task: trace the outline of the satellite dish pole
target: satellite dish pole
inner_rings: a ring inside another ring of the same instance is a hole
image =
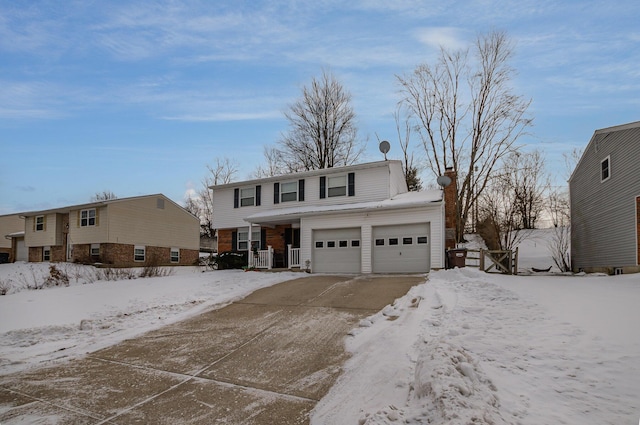
[[[382,141],[381,141],[379,145],[379,150],[384,154],[384,158],[386,162],[387,160],[387,155],[386,155],[390,150],[390,144],[388,141],[384,140]]]

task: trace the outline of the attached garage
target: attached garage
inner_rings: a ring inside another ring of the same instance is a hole
[[[430,254],[430,223],[419,223],[417,224],[410,224],[379,226],[372,227],[373,273],[424,273],[429,272],[431,267]]]
[[[313,230],[313,239],[312,243],[313,259],[313,268],[314,272],[346,273],[361,273],[361,228],[346,228],[344,229],[331,229]]]

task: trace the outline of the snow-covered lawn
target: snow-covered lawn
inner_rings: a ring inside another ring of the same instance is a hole
[[[197,267],[178,267],[171,276],[85,283],[92,280],[92,267],[58,263],[57,268],[64,271],[71,277],[69,286],[27,291],[24,286],[43,281],[49,274],[49,265],[42,263],[0,264],[0,283],[11,282],[13,289],[9,295],[0,296],[0,375],[21,370],[48,360],[73,357],[115,344],[126,339],[197,314],[207,309],[223,305],[242,298],[254,291],[286,280],[309,276],[305,273],[284,272],[276,273],[244,272],[240,270],[214,271],[203,272]]]
[[[429,280],[377,314],[361,322],[346,340],[347,349],[353,353],[340,379],[312,413],[312,424],[638,424],[640,413],[640,274],[617,276],[588,275],[576,276],[547,275],[511,276],[487,274],[468,268],[430,273]],[[197,268],[177,268],[173,276],[88,283],[73,278],[70,286],[39,290],[23,290],[0,297],[0,375],[35,366],[47,360],[76,357],[240,298],[254,290],[307,274],[228,271],[208,271],[203,273]],[[46,264],[0,265],[0,283],[10,281],[26,284],[49,271]],[[521,263],[542,268],[551,265],[544,242],[531,242],[521,253]]]

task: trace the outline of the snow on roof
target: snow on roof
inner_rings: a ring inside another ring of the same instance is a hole
[[[443,199],[442,190],[429,190],[418,192],[406,192],[385,200],[347,204],[327,205],[316,205],[288,208],[274,209],[261,212],[252,215],[245,218],[245,221],[255,223],[277,219],[316,215],[339,212],[368,211],[386,209],[399,209],[426,206],[431,203],[441,202]]]

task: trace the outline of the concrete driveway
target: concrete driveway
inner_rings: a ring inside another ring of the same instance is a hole
[[[335,382],[348,355],[344,350],[344,337],[361,319],[373,314],[403,295],[413,286],[425,280],[419,276],[368,277],[330,276],[313,276],[286,282],[255,292],[241,301],[90,354],[83,358],[46,368],[0,377],[0,424],[20,423],[57,424],[304,424],[309,422],[308,414]]]

